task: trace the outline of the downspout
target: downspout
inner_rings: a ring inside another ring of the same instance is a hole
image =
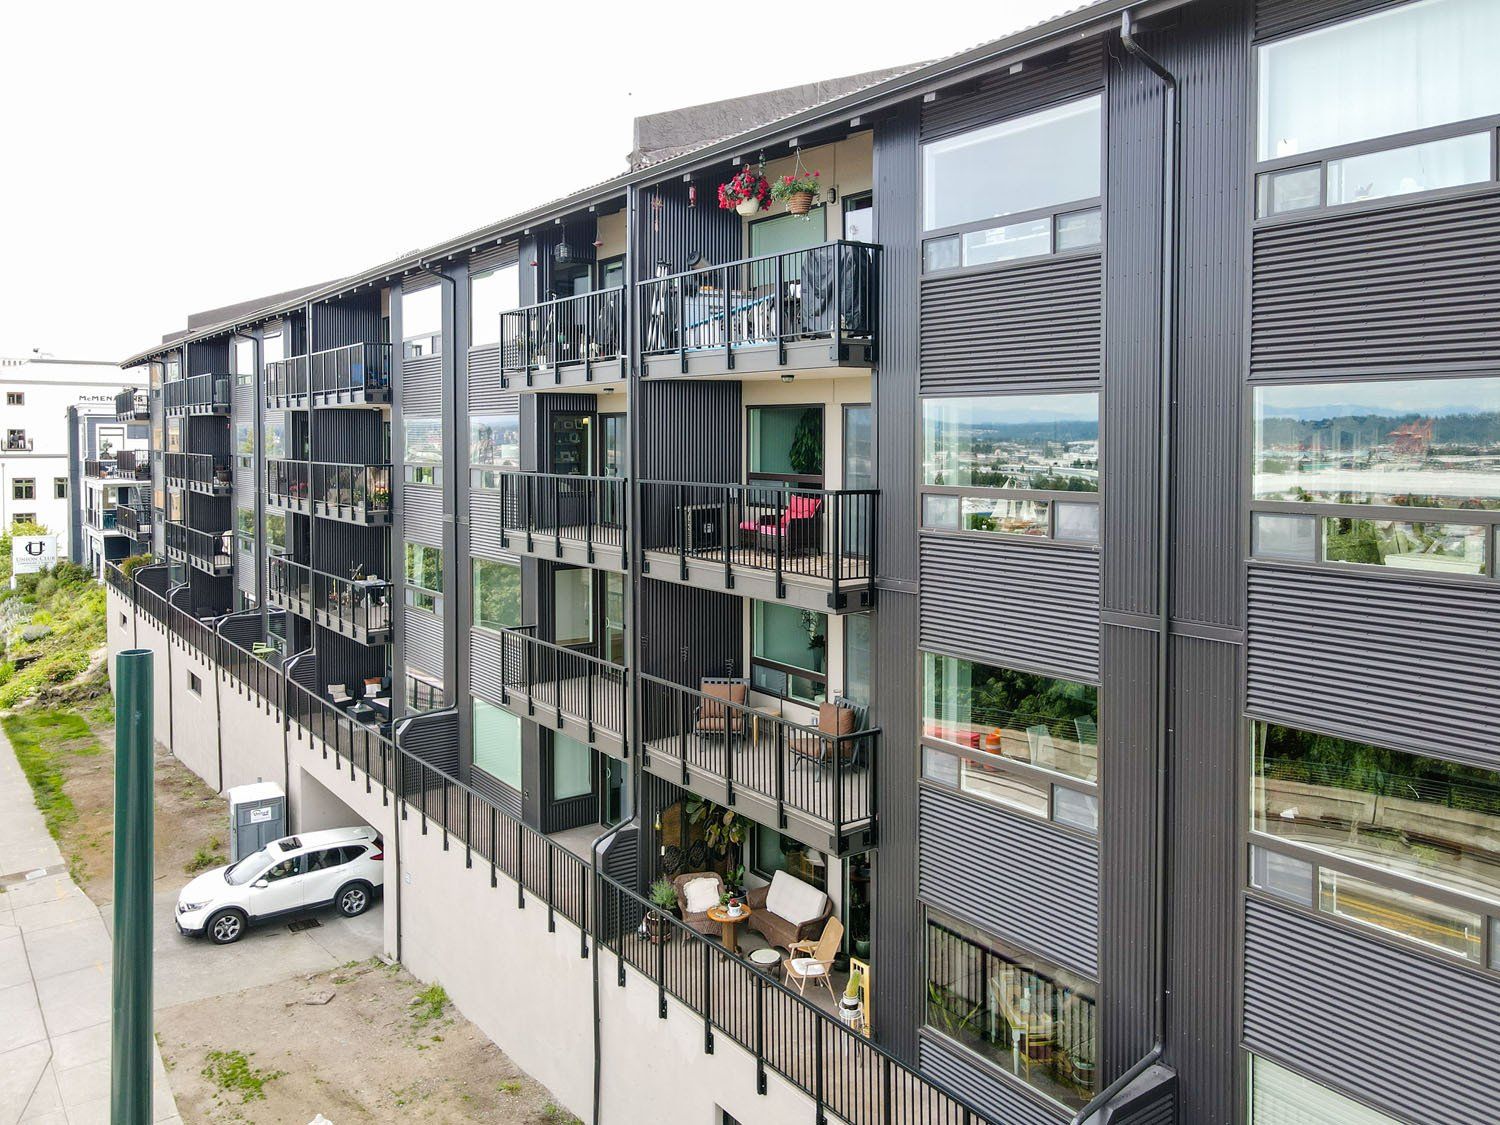
[[[1153,854],[1154,877],[1153,902],[1155,937],[1153,976],[1153,1046],[1074,1115],[1070,1125],[1081,1125],[1106,1108],[1111,1100],[1164,1055],[1167,1018],[1167,908],[1166,887],[1170,872],[1169,851],[1166,842],[1168,826],[1171,649],[1170,645],[1172,572],[1171,537],[1175,356],[1179,117],[1177,77],[1136,41],[1130,9],[1121,12],[1120,37],[1122,47],[1161,80],[1164,90],[1161,183],[1161,238],[1159,268],[1158,416],[1157,605],[1158,648],[1156,666],[1155,733],[1155,796]]]
[[[598,916],[598,861],[600,848],[614,836],[629,824],[635,813],[627,807],[622,807],[622,817],[619,823],[595,839],[591,844],[590,865],[590,892],[595,897],[588,914],[592,923],[592,952],[593,1061],[592,1114],[589,1125],[598,1125],[600,1117],[602,1072],[602,1025],[599,989],[599,960],[600,932]]]

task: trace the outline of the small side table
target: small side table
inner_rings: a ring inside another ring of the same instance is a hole
[[[748,959],[755,968],[773,979],[780,979],[781,971],[781,956],[775,947],[766,947],[755,950],[748,954]]]
[[[707,914],[709,919],[721,924],[723,945],[727,952],[738,956],[737,937],[737,927],[744,922],[753,914],[753,910],[747,906],[742,906],[739,915],[730,915],[723,906],[709,907]]]

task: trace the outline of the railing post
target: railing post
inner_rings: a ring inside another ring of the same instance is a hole
[[[843,773],[843,753],[847,736],[843,734],[835,734],[833,750],[833,800],[832,817],[836,839],[842,844],[843,814],[843,795],[842,791]]]
[[[667,1019],[668,1012],[665,985],[665,947],[672,934],[669,923],[662,912],[656,910],[657,920],[657,955],[658,1017],[663,1020]],[[657,910],[654,906],[649,909]]]
[[[490,873],[490,884],[492,889],[496,888],[498,884],[496,863],[499,850],[498,811],[496,805],[490,804],[490,861],[489,865]]]
[[[689,576],[686,562],[687,552],[687,536],[689,529],[690,518],[686,509],[685,492],[685,485],[679,484],[675,486],[677,499],[677,533],[680,579],[685,582]]]
[[[580,882],[580,916],[578,920],[580,932],[580,957],[587,960],[589,954],[588,936],[589,932],[589,920],[594,909],[590,904],[589,868],[585,866],[579,866]]]
[[[604,304],[601,294],[591,293],[583,301],[585,309],[583,344],[583,362],[586,382],[591,382],[594,345],[594,323],[598,313],[598,308]]]
[[[821,1020],[814,1020],[815,1081],[816,1125],[826,1125],[827,1119],[825,1112],[826,1098],[826,1038]]]
[[[833,299],[831,308],[833,320],[834,353],[830,358],[836,363],[841,362],[843,358],[843,320],[842,316],[843,266],[842,241],[836,241],[831,248],[834,260],[833,267]]]
[[[881,1057],[882,1063],[882,1121],[885,1125],[889,1125],[893,1118],[893,1113],[891,1097],[891,1056],[882,1053]]]
[[[726,589],[734,589],[734,577],[732,567],[732,544],[738,541],[739,529],[738,522],[731,523],[731,513],[730,508],[731,496],[735,491],[735,486],[725,485],[722,492],[720,535],[721,539],[720,547],[723,560],[723,579]]]
[[[547,904],[547,928],[549,933],[556,931],[554,897],[554,871],[553,856],[554,848],[549,840],[546,849],[546,889],[545,896]]]
[[[677,277],[672,283],[674,292],[677,312],[676,321],[677,348],[679,355],[680,372],[685,375],[688,373],[687,346],[687,327],[685,317],[684,277]]]
[[[587,731],[587,740],[591,747],[595,740],[595,703],[594,698],[597,673],[597,666],[594,660],[586,658],[583,661],[585,672],[585,715]]]
[[[518,909],[524,909],[526,905],[525,886],[524,839],[525,826],[523,822],[518,820],[516,824],[516,854],[517,862],[515,875],[517,884]]]
[[[843,555],[843,539],[842,532],[845,512],[844,507],[845,495],[841,490],[830,493],[833,504],[825,505],[824,512],[831,511],[833,517],[832,538],[832,563],[833,567],[831,601],[831,608],[836,610],[844,608],[841,590]]]
[[[586,559],[591,566],[594,562],[594,538],[593,533],[595,517],[599,506],[597,502],[600,480],[588,477],[585,481],[585,537]],[[561,534],[558,538],[559,552],[561,545]]]
[[[764,973],[757,971],[753,974],[755,995],[754,1044],[754,1052],[756,1063],[756,1076],[757,1094],[764,1096],[767,1092],[767,1079],[764,1050],[765,1012],[765,998],[766,978]]]
[[[722,329],[724,337],[725,363],[727,369],[734,369],[734,355],[732,338],[731,293],[731,265],[721,266],[722,274],[721,292],[722,296]]]
[[[784,303],[785,299],[783,257],[780,253],[774,256],[772,312],[772,327],[777,345],[778,366],[786,365],[786,341],[784,329]]]
[[[714,1054],[714,1041],[712,1021],[712,947],[708,941],[699,939],[703,952],[703,1004],[704,1026],[704,1050],[706,1054]]]
[[[466,786],[464,792],[464,810],[465,814],[464,825],[465,859],[465,869],[472,869],[472,825],[471,821],[472,793]],[[365,745],[368,751],[368,740]]]
[[[778,533],[772,536],[776,543],[775,554],[775,590],[778,599],[785,599],[786,591],[783,570],[785,542],[785,515],[788,492],[784,488],[775,492],[776,516],[775,527]]]
[[[776,721],[775,764],[776,769],[775,794],[778,828],[784,828],[788,825],[785,810],[785,776],[787,767],[786,756],[786,729],[783,723]]]
[[[443,838],[442,847],[445,852],[449,850],[449,831],[450,815],[449,802],[450,786],[444,776],[442,787],[443,798],[442,803]]]

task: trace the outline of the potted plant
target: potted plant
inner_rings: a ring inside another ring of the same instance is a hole
[[[745,894],[745,865],[741,863],[730,867],[724,876],[726,892],[734,897],[743,898]]]
[[[742,216],[752,216],[760,212],[769,203],[772,187],[759,169],[753,169],[747,165],[740,170],[731,180],[720,185],[718,189],[719,206],[723,209],[732,209]]]
[[[838,1015],[841,1022],[855,1030],[862,1030],[863,1015],[859,997],[860,988],[862,983],[862,973],[855,971],[850,974],[839,1003]]]
[[[663,876],[652,883],[648,893],[648,897],[653,906],[663,914],[676,915],[677,907],[676,890],[671,880]],[[643,922],[646,938],[653,944],[660,944],[670,940],[672,935],[672,927],[655,911],[648,912]]]
[[[788,213],[805,216],[809,214],[815,197],[820,189],[819,171],[808,172],[800,167],[800,160],[796,172],[781,177],[771,186],[771,194],[775,200],[784,204]]]
[[[377,510],[383,510],[389,508],[391,496],[389,486],[378,484],[372,487],[370,494],[372,507]]]

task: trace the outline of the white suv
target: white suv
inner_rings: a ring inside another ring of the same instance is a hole
[[[362,827],[310,832],[279,839],[230,866],[210,870],[193,879],[179,895],[175,918],[180,933],[191,936],[205,933],[215,944],[229,944],[241,938],[248,924],[332,903],[344,916],[362,915],[383,883],[383,843],[374,828]]]

